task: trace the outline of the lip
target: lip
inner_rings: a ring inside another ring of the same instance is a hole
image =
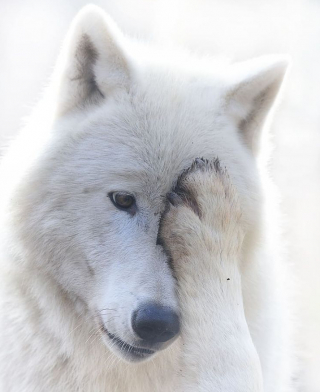
[[[101,326],[102,331],[106,334],[109,338],[118,348],[122,353],[124,353],[127,358],[133,360],[137,361],[138,360],[142,360],[148,358],[156,352],[153,350],[133,346],[125,342],[113,334],[108,331],[104,326]]]

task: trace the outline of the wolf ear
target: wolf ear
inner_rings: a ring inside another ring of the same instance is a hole
[[[73,21],[65,42],[58,64],[58,69],[56,74],[58,78],[58,111],[61,115],[77,106],[80,107],[89,102],[98,100],[110,94],[113,89],[120,88],[127,88],[129,80],[129,64],[123,52],[122,45],[123,36],[115,24],[102,9],[93,5],[88,5],[81,10]]]
[[[259,138],[263,126],[280,90],[289,62],[288,58],[283,56],[266,56],[249,61],[232,65],[228,75],[227,100],[227,110],[236,122],[238,128],[241,133],[246,144],[255,154],[258,150]]]

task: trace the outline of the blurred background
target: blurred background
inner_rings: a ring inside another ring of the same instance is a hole
[[[284,218],[283,228],[288,257],[297,279],[296,294],[299,307],[298,314],[302,375],[301,392],[320,392],[320,75],[320,0],[314,0],[162,0],[98,0],[93,2],[108,11],[126,33],[142,39],[172,46],[180,45],[200,54],[224,54],[236,60],[240,60],[268,53],[287,53],[291,55],[293,65],[287,83],[283,100],[276,114],[272,129],[274,144],[274,151],[270,166],[270,171],[280,191],[282,199],[281,207]],[[0,151],[18,131],[23,121],[40,98],[51,74],[64,36],[74,15],[88,1],[82,0],[0,0],[0,100],[1,104]]]

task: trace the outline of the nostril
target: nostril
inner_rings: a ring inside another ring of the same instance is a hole
[[[165,342],[171,339],[179,333],[180,328],[179,317],[171,308],[161,306],[157,304],[146,304],[134,312],[132,319],[132,326],[134,331],[140,338],[149,343],[154,343]]]

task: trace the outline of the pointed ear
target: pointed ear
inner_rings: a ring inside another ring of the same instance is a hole
[[[122,47],[123,36],[115,24],[102,9],[93,5],[90,5],[83,8],[74,19],[68,34],[59,59],[56,74],[58,81],[58,113],[62,114],[76,107],[81,107],[87,103],[101,99],[108,95],[116,88],[127,88],[130,76],[128,60],[124,54]]]
[[[232,116],[236,123],[238,128],[242,135],[245,142],[254,153],[258,151],[260,133],[278,94],[288,67],[289,59],[284,56],[265,56],[256,59],[241,63],[236,64],[232,66],[228,75],[227,100],[227,111]]]

